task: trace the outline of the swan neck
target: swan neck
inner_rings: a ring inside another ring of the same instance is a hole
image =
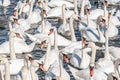
[[[9,43],[10,55],[11,60],[12,59],[16,59],[15,51],[14,44],[14,36],[13,38],[14,34],[12,28],[11,22],[9,22],[10,35],[9,36]]]
[[[87,26],[90,27],[90,16],[91,15],[87,14]]]
[[[108,45],[109,43],[108,42],[109,40],[108,35],[108,31],[106,31],[105,34],[105,59],[110,59],[110,57]]]
[[[74,13],[77,14],[78,14],[77,4],[77,0],[74,0]]]
[[[31,2],[30,10],[29,13],[28,17],[29,23],[29,25],[31,21],[31,17],[33,8],[33,2]]]
[[[107,10],[105,5],[104,8],[104,17],[108,16],[106,15],[107,11]]]
[[[65,11],[66,6],[64,3],[62,6],[62,14],[63,20],[63,24],[67,24],[66,23]]]
[[[84,4],[85,0],[82,0],[81,8],[80,12],[80,16],[83,17],[84,17]]]
[[[31,64],[30,71],[30,72],[32,80],[38,80],[36,79],[37,77],[35,71],[35,69]]]
[[[70,19],[70,25],[71,37],[72,42],[73,41],[78,41],[76,39],[74,30],[73,25],[73,18],[77,15],[72,15],[72,17]]]
[[[50,53],[51,47],[51,42],[50,38],[46,39],[48,40],[48,44],[46,53],[45,60],[45,65],[47,66],[48,65],[48,61]]]
[[[57,35],[57,31],[55,29],[54,34],[54,45],[55,51],[58,51],[57,40],[58,42],[57,38],[58,40]]]
[[[91,57],[90,64],[93,64],[94,66],[95,62],[96,51],[96,47],[95,43],[91,42],[90,41],[92,52]]]
[[[41,32],[44,33],[45,33],[45,23],[43,19],[42,21],[42,25],[41,29],[42,27]]]
[[[48,6],[48,0],[45,0],[45,10],[47,10]]]

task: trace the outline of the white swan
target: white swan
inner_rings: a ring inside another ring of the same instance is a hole
[[[50,77],[52,77],[49,79],[53,78],[57,78],[55,77],[60,76],[63,80],[67,79],[68,80],[70,79],[70,77],[63,67],[62,64],[59,64],[59,51],[57,49],[53,50],[55,49],[50,50],[51,48],[51,42],[49,37],[45,39],[48,40],[45,42],[48,42],[48,45],[46,53],[44,57],[43,56],[41,60],[40,58],[40,62],[44,62],[44,66],[43,64],[44,68],[43,69],[49,73],[45,73],[49,75],[47,76],[46,74],[45,78],[46,76],[46,80]],[[49,74],[51,73],[55,74],[53,76]],[[57,36],[56,32],[55,33]],[[57,43],[56,46],[57,48]],[[62,63],[61,61],[60,63]],[[60,70],[61,69],[63,70]]]
[[[49,17],[47,18],[52,17],[60,17],[61,19],[62,15],[62,10],[61,6],[60,6],[53,8],[49,11],[48,10],[46,18]],[[65,18],[69,18],[74,12],[70,10],[66,10],[65,16],[67,17]]]
[[[108,74],[112,72],[114,72],[114,66],[112,61],[111,60],[111,55],[109,53],[108,43],[109,37],[108,39],[108,34],[109,26],[108,28],[105,32],[105,39],[106,37],[105,46],[105,51],[104,55],[105,53],[104,58],[101,58],[96,62],[100,67],[97,69],[104,72]]]
[[[62,7],[62,14],[63,24],[60,25],[58,29],[58,33],[59,33],[66,36],[70,36],[70,32],[69,25],[66,21],[66,15],[65,17],[66,10],[65,12],[66,4],[63,4]]]
[[[96,29],[87,27],[88,28],[82,29],[80,27],[80,31],[82,31],[82,35],[86,37],[85,38],[89,41],[97,42],[104,43],[105,42],[105,38],[103,34],[100,30],[99,24],[100,16],[99,16],[96,23],[97,27],[97,31]]]
[[[88,69],[83,70],[79,71],[76,72],[76,75],[80,77],[81,78],[82,78],[86,80],[105,80],[107,77],[103,72],[96,69],[94,69],[95,61],[96,51],[95,44],[92,42],[88,42],[88,47],[91,47],[92,49],[92,51],[90,63],[90,70]]]

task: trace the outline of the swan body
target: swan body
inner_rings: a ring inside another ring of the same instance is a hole
[[[119,55],[120,49],[119,47],[110,46],[109,49],[109,53],[116,59],[120,58],[120,53]]]
[[[50,23],[47,21],[45,21],[45,25],[43,22],[44,26],[43,25],[44,29],[43,33],[48,34],[49,33],[52,26],[51,23]],[[38,25],[40,26],[37,28],[37,32],[38,30],[41,34],[42,30],[42,25]]]
[[[62,17],[62,9],[59,5],[58,7],[56,7],[47,12],[47,16],[45,17]],[[67,10],[65,14],[66,18],[72,17],[70,16],[75,13],[73,12],[75,11],[68,10]]]
[[[56,1],[58,0],[52,0],[47,4],[51,7],[62,6],[64,4],[66,4],[67,7],[73,7],[75,6],[71,3],[63,0]]]
[[[107,78],[107,77],[103,72],[96,69],[94,69],[94,73],[93,78],[95,80],[106,80]],[[86,70],[83,70],[76,72],[76,75],[79,76],[79,77],[84,79],[85,80],[91,80],[89,79],[90,77],[89,69],[84,69]]]
[[[17,38],[18,39],[14,38],[14,43],[15,49],[15,53],[20,53],[27,52],[31,52],[33,49],[35,45],[35,42],[34,42],[29,45],[26,44],[25,41]],[[10,53],[9,48],[9,41],[7,41],[3,43],[0,45],[0,53],[5,53],[9,54]],[[15,41],[15,39],[16,39],[16,40]]]
[[[82,54],[82,51],[78,50],[74,50],[76,51],[73,53],[71,58],[70,59],[70,63],[75,66],[79,68],[85,69],[86,67],[87,69],[90,63],[90,57],[84,50]]]

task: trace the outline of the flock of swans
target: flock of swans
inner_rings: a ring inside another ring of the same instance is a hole
[[[118,30],[117,26],[120,26],[120,12],[115,6],[112,10],[108,9],[109,4],[115,5],[120,2],[120,0],[19,0],[14,8],[12,14],[7,18],[8,20],[9,31],[8,34],[9,39],[4,42],[0,44],[0,80],[11,80],[11,76],[16,76],[13,80],[40,80],[38,76],[37,71],[44,72],[44,80],[72,80],[70,75],[64,66],[65,63],[68,67],[75,80],[120,80],[120,47],[109,46],[109,39],[116,37],[118,34]],[[46,50],[44,54],[41,58],[37,59],[33,59],[33,55],[31,53],[36,46],[37,43],[40,50]],[[10,5],[10,0],[0,0],[0,6],[6,7]],[[96,58],[97,54],[97,50],[101,50],[104,54],[104,58]],[[81,39],[79,42],[76,37],[75,29],[78,29]],[[32,30],[34,23],[38,25],[33,32],[29,33],[29,30]],[[60,20],[62,21],[59,27],[53,24],[52,24],[51,20],[58,24]],[[16,57],[16,54],[24,55],[22,59]],[[99,8],[92,4],[98,4],[101,3],[102,7]],[[29,38],[30,44],[26,42]],[[101,44],[103,46],[98,46],[97,43]],[[10,55],[10,58],[7,56]],[[71,38],[69,39],[65,37]],[[117,13],[114,15],[112,14]]]

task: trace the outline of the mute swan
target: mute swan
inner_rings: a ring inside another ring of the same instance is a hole
[[[69,25],[66,21],[65,11],[66,5],[67,4],[63,4],[62,7],[62,14],[63,24],[60,25],[58,29],[58,33],[59,33],[66,36],[70,36],[70,32]]]
[[[105,39],[106,37],[105,44],[105,51],[104,55],[105,53],[104,58],[100,58],[96,63],[99,65],[101,66],[97,69],[99,70],[107,73],[108,75],[110,72],[114,72],[114,66],[112,61],[111,60],[111,55],[109,54],[108,41],[109,40],[108,35],[109,26],[108,24],[108,28],[105,32]]]
[[[49,79],[53,78],[57,78],[55,77],[60,76],[63,80],[67,79],[68,80],[70,79],[70,77],[61,64],[62,63],[61,61],[59,65],[59,52],[55,47],[55,51],[53,48],[51,51],[51,42],[49,36],[48,38],[44,39],[48,41],[45,42],[48,42],[48,45],[46,53],[44,57],[43,56],[41,60],[40,58],[40,63],[43,62],[44,62],[43,68],[42,69],[43,71],[47,71],[48,73],[48,77],[46,74],[45,78],[46,76],[46,80],[50,77],[52,77]],[[53,76],[49,74],[51,73],[55,74]],[[41,48],[42,46],[44,44],[41,44]],[[57,47],[57,43],[55,46]],[[62,70],[63,71],[60,70],[61,68]],[[55,33],[57,36],[56,32]],[[55,41],[56,43],[56,40]]]
[[[105,39],[102,32],[101,33],[100,29],[98,25],[100,17],[100,15],[97,20],[98,21],[96,25],[97,25],[97,30],[93,28],[90,28],[88,27],[84,29],[79,29],[82,31],[82,35],[89,41],[97,42],[104,43],[105,41]]]
[[[52,17],[60,17],[61,19],[62,15],[62,10],[61,6],[60,6],[53,8],[49,11],[48,10],[46,18],[49,17],[47,18]],[[69,18],[74,12],[70,10],[67,9],[65,14],[66,18]]]
[[[103,72],[96,69],[94,69],[95,61],[96,51],[95,44],[92,42],[88,42],[88,45],[87,46],[92,48],[92,51],[90,63],[90,71],[89,69],[85,69],[80,71],[75,72],[77,73],[75,74],[81,78],[85,79],[86,80],[105,80],[107,77]],[[92,71],[93,71],[93,72],[92,73]]]
[[[1,57],[3,58],[0,58],[2,64],[3,63],[8,67],[5,68],[6,72],[5,73],[6,77],[4,78],[9,78],[4,80],[9,80],[10,75],[20,75],[17,73],[21,72],[22,76],[22,78],[18,77],[17,76],[17,80],[38,80],[37,75],[35,78],[35,74],[33,74],[31,74],[36,72],[32,69],[33,67],[33,65],[30,65],[32,60],[31,56],[32,57],[30,54],[24,54],[25,60],[23,59],[16,59],[8,61],[7,58],[7,57],[0,56]],[[30,70],[29,69],[31,69],[31,73]],[[34,77],[32,76],[34,75]]]
[[[9,37],[9,41],[7,41],[1,44],[0,46],[0,54],[4,53],[4,54],[9,54],[12,51],[12,53],[23,53],[23,52],[31,52],[33,49],[35,45],[36,41],[32,42],[30,45],[27,45],[24,39],[23,36],[21,37],[22,34],[19,34],[19,33],[15,33],[12,28],[11,23],[9,22],[9,28],[10,28],[10,37]],[[10,42],[10,47],[9,47],[9,42]],[[15,33],[15,36],[14,36],[14,33]],[[10,49],[9,49],[10,48]],[[15,48],[15,49],[14,49]]]

